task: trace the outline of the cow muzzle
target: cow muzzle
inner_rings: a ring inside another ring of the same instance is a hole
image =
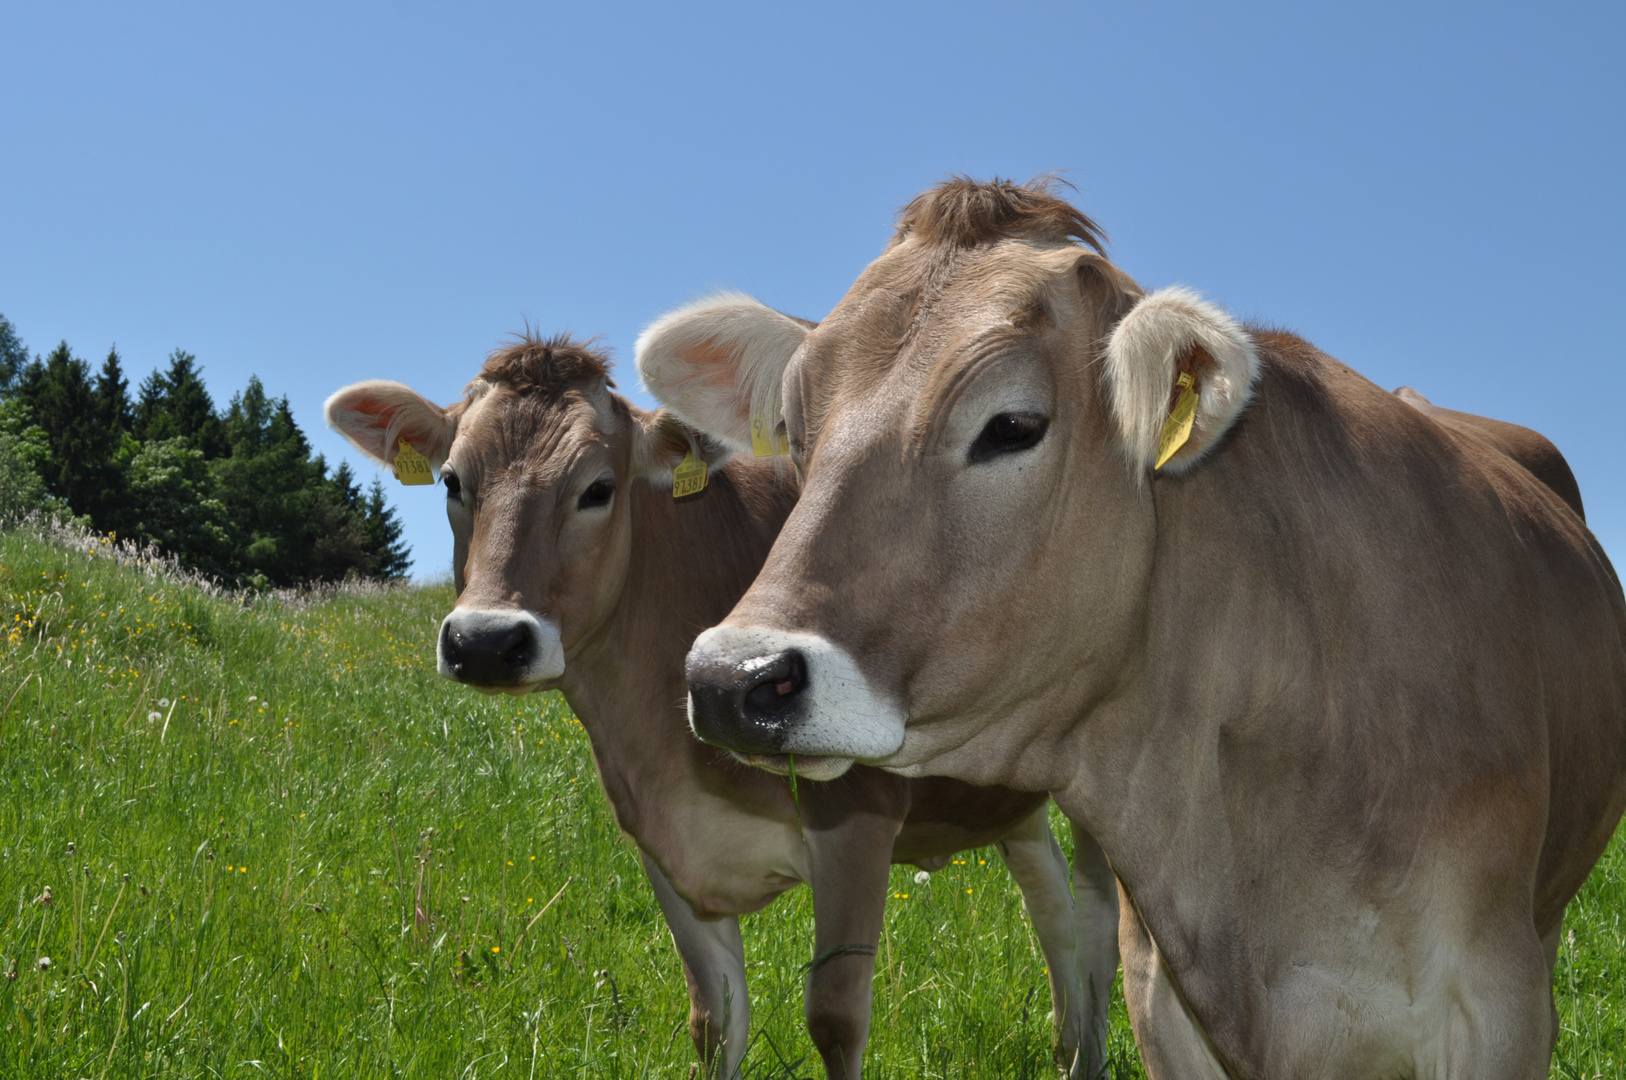
[[[899,708],[875,692],[847,652],[820,636],[747,627],[719,626],[700,634],[687,658],[691,728],[702,741],[728,749],[749,763],[784,772],[794,757],[796,772],[824,779],[839,775],[855,759],[878,761],[896,752],[903,745],[904,715]]]
[[[525,693],[564,675],[565,663],[559,629],[554,623],[522,610],[484,610],[457,608],[442,621],[438,643],[438,670],[442,675],[484,690]]]

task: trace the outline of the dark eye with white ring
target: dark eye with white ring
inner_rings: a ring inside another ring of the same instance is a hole
[[[461,483],[455,472],[451,470],[449,466],[442,466],[441,477],[446,489],[448,499],[461,501]]]
[[[971,464],[982,463],[1003,455],[1031,449],[1041,441],[1048,427],[1048,418],[1038,414],[1024,413],[1001,413],[991,419],[970,448],[968,456]]]
[[[601,478],[595,481],[584,490],[578,501],[577,508],[581,510],[603,507],[610,502],[615,490],[613,478]]]

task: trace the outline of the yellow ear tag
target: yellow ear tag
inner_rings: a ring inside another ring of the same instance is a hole
[[[1188,440],[1192,432],[1199,399],[1191,372],[1181,372],[1176,385],[1182,391],[1161,431],[1158,442],[1158,450],[1154,469],[1161,468]]]
[[[435,482],[428,459],[418,453],[404,438],[399,440],[398,451],[393,467],[394,473],[403,485],[429,485]]]
[[[777,426],[770,423],[767,417],[756,414],[751,421],[751,439],[753,455],[759,457],[774,456],[788,454],[790,450],[787,432],[777,430]]]
[[[680,463],[675,467],[673,475],[673,499],[678,499],[701,492],[708,484],[708,467],[706,462],[697,456],[692,446]]]

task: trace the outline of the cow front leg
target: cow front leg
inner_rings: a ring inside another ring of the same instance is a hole
[[[1091,1052],[1088,1042],[1088,999],[1078,957],[1074,898],[1068,887],[1069,865],[1049,827],[1047,802],[1036,810],[999,843],[998,849],[1022,893],[1024,906],[1046,961],[1057,1046],[1057,1061],[1070,1078],[1093,1077]]]
[[[809,1033],[831,1080],[859,1080],[870,1023],[875,954],[884,922],[892,850],[902,819],[867,813],[852,815],[834,828],[808,832],[815,922],[814,952],[807,976],[805,1008]]]
[[[741,1075],[749,1028],[749,1002],[745,977],[743,946],[738,919],[732,916],[713,920],[698,920],[689,904],[677,893],[664,873],[645,855],[643,863],[683,964],[690,1000],[689,1026],[691,1037],[703,1063],[707,1080],[735,1080]]]
[[[1107,1043],[1110,1020],[1111,991],[1119,969],[1119,893],[1117,880],[1104,853],[1092,835],[1070,821],[1074,850],[1072,869],[1073,894],[1077,924],[1078,963],[1089,1027],[1087,1079],[1098,1080],[1108,1075]]]

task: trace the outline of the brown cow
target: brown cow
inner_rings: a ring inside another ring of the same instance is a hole
[[[1162,1077],[1544,1077],[1557,1027],[1550,983],[1564,909],[1608,841],[1626,800],[1626,609],[1615,573],[1581,519],[1579,495],[1557,451],[1535,434],[1386,393],[1291,333],[1241,325],[1185,289],[1146,293],[1103,256],[1096,226],[1041,187],[951,181],[909,205],[890,244],[818,328],[793,332],[785,316],[735,296],[691,307],[652,326],[638,358],[647,385],[680,416],[737,444],[756,421],[782,418],[805,487],[759,577],[722,625],[701,635],[690,655],[692,725],[702,737],[763,760],[789,753],[849,760],[1052,793],[1069,818],[1096,836],[1120,879],[1126,999],[1149,1074]]]
[[[578,343],[527,339],[492,355],[462,401],[442,410],[398,383],[364,382],[340,391],[327,404],[328,421],[365,452],[388,464],[402,437],[432,460],[446,483],[459,602],[443,623],[438,657],[442,673],[478,687],[520,693],[559,687],[589,734],[601,783],[621,827],[634,838],[683,960],[691,996],[691,1031],[698,1050],[719,1076],[736,1076],[746,1047],[749,1013],[738,914],[759,909],[800,881],[813,888],[816,933],[805,1004],[809,1030],[831,1076],[858,1077],[867,1036],[874,950],[882,928],[890,862],[912,862],[935,870],[962,849],[996,843],[1022,890],[1049,969],[1061,1056],[1074,1076],[1100,1069],[1108,993],[1116,970],[1116,886],[1091,840],[1078,837],[1077,924],[1066,862],[1048,827],[1045,797],[942,780],[908,780],[874,769],[860,769],[834,783],[798,782],[799,813],[786,780],[742,765],[691,738],[683,715],[683,658],[697,631],[721,619],[755,576],[796,495],[789,469],[749,458],[720,463],[727,454],[663,415],[644,413],[611,391],[605,358]],[[672,468],[692,447],[713,463],[708,487],[699,495],[674,502]],[[1079,981],[1079,954],[1094,985]]]

